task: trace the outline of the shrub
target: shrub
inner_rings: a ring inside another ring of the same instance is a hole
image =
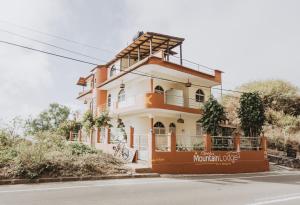
[[[262,131],[265,120],[265,111],[264,106],[262,100],[257,92],[253,92],[255,93],[243,93],[240,99],[240,108],[238,108],[238,115],[240,119],[241,123],[241,127],[243,130],[246,136],[252,136],[254,137],[259,136]]]
[[[64,137],[53,133],[45,132],[40,132],[36,134],[34,142],[32,143],[25,140],[17,140],[10,144],[10,138],[0,133],[0,144],[1,148],[0,153],[0,178],[27,178],[31,179],[39,177],[77,176],[83,176],[107,174],[124,172],[128,172],[123,167],[121,161],[116,159],[112,156],[91,148],[83,144],[69,144]]]
[[[217,100],[211,97],[204,105],[204,112],[202,117],[200,120],[205,131],[209,134],[216,135],[220,132],[220,128],[219,123],[220,125],[221,121],[225,119],[225,114],[223,106],[220,104],[219,104]]]
[[[91,148],[88,146],[84,144],[77,143],[73,143],[71,144],[70,144],[72,155],[78,155],[91,154],[95,154],[99,152],[99,151],[96,150]]]

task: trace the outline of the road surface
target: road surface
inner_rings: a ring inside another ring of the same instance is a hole
[[[239,205],[248,204],[248,205],[281,204],[300,205],[300,171],[280,170],[267,173],[251,174],[219,175],[175,176],[165,176],[161,178],[141,179],[131,179],[76,182],[53,183],[20,185],[8,185],[0,186],[0,205],[98,205],[134,205],[138,204],[145,205],[194,205],[217,205],[222,204]]]

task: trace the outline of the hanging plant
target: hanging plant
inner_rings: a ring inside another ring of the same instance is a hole
[[[92,112],[89,110],[85,112],[82,120],[82,124],[84,128],[87,132],[90,132],[93,127],[94,127],[95,123],[95,122]]]
[[[111,122],[110,124],[111,118],[108,113],[109,112],[102,112],[99,117],[98,116],[95,120],[95,126],[98,128],[107,127],[111,128],[109,127],[112,127]]]

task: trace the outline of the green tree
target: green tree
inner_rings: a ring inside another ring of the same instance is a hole
[[[63,122],[60,124],[58,130],[57,128],[57,133],[60,135],[65,136],[68,140],[70,132],[73,131],[73,133],[78,133],[78,131],[79,131],[81,127],[81,123],[77,121],[75,119],[73,120],[67,120]]]
[[[200,123],[201,121],[203,127],[207,134],[216,135],[220,132],[220,128],[219,123],[220,125],[221,121],[225,119],[225,113],[224,109],[222,105],[218,103],[218,101],[212,97],[210,97],[210,98],[204,105],[204,112],[202,118],[200,119]]]
[[[26,123],[26,132],[29,134],[34,134],[38,132],[45,131],[55,131],[59,128],[60,124],[67,120],[70,114],[70,110],[67,106],[60,105],[57,103],[53,103],[51,104],[50,104],[48,109],[40,113],[37,117],[37,118],[32,119],[28,119]]]
[[[112,127],[111,122],[110,124],[111,118],[110,116],[109,118],[109,113],[107,112],[102,112],[95,120],[95,125],[97,128],[108,127]]]
[[[252,92],[254,93],[244,93],[241,95],[240,102],[240,108],[238,108],[238,117],[240,118],[241,126],[246,136],[255,137],[259,136],[262,131],[265,120],[265,111],[263,101],[257,92]]]

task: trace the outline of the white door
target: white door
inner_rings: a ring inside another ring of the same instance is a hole
[[[138,160],[148,161],[148,135],[146,134],[134,134],[134,147],[137,151],[138,155]]]

